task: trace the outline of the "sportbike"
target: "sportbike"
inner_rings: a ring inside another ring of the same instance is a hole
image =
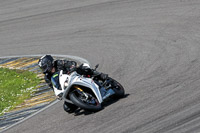
[[[62,90],[57,90],[63,92],[62,98],[65,102],[64,106],[65,104],[71,105],[70,106],[70,108],[74,108],[75,109],[79,107],[79,108],[90,111],[98,111],[102,109],[103,107],[102,103],[110,98],[111,99],[113,98],[118,99],[124,97],[124,89],[122,85],[111,77],[109,77],[104,81],[100,80],[94,76],[93,78],[89,77],[86,75],[82,75],[78,74],[75,70],[67,74],[64,74],[62,70],[61,70],[59,74],[59,79],[60,85]],[[99,65],[96,65],[94,70],[96,70],[97,69]],[[58,93],[60,92],[56,92],[54,93]],[[65,110],[65,106],[64,107]]]

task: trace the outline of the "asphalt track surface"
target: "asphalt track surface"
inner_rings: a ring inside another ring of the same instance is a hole
[[[128,96],[107,106],[101,111],[91,114],[84,112],[77,115],[67,114],[62,108],[62,102],[59,102],[44,111],[20,124],[6,131],[6,133],[42,133],[46,132],[51,133],[55,132],[60,133],[93,133],[97,132],[104,133],[193,133],[200,132],[200,26],[200,0],[83,0],[27,0],[0,0],[0,56],[43,54],[49,53],[54,54],[64,54],[78,56],[86,59],[93,65],[100,64],[99,70],[109,74],[123,84]]]

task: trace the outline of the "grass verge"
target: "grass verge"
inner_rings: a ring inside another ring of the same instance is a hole
[[[30,98],[32,93],[33,93],[36,88],[36,87],[40,82],[40,80],[35,73],[28,71],[17,70],[13,70],[5,68],[0,68],[0,115],[3,115],[4,113],[9,111],[13,109],[18,105],[22,103],[25,99]]]

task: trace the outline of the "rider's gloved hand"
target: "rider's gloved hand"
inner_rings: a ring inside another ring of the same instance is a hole
[[[72,65],[69,70],[68,73],[69,73],[73,72],[77,70],[76,66]]]

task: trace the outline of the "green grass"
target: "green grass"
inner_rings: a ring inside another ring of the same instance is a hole
[[[20,104],[26,99],[30,97],[31,97],[31,95],[36,88],[37,85],[39,84],[40,80],[35,73],[28,71],[16,70],[12,70],[5,68],[0,68],[0,115],[4,114],[4,113],[9,111],[16,107],[16,106]]]

